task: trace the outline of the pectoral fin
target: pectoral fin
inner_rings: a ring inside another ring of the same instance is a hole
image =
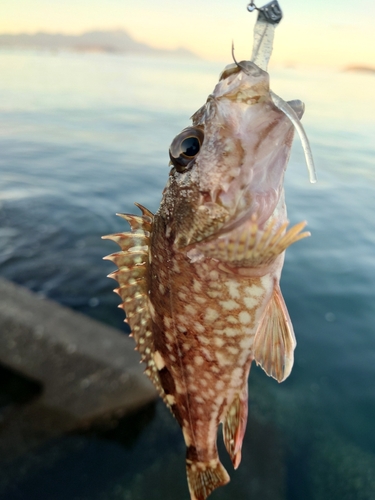
[[[257,364],[261,366],[266,373],[280,382],[284,381],[290,375],[294,360],[294,351],[296,342],[292,324],[283,298],[279,287],[276,285],[274,289],[272,297],[267,307],[260,325],[255,336],[253,348],[254,358]]]

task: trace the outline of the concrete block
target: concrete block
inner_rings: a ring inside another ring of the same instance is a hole
[[[38,412],[43,407],[54,413],[60,413],[73,422],[85,422],[117,411],[125,414],[138,408],[156,398],[156,393],[152,385],[143,373],[144,367],[140,365],[138,353],[134,351],[134,342],[119,331],[59,305],[49,300],[40,298],[35,294],[6,280],[0,279],[0,363],[42,384],[43,392],[38,401]]]

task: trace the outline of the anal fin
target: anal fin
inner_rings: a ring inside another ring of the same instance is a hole
[[[206,500],[209,495],[217,488],[226,484],[231,480],[227,472],[219,460],[213,460],[209,463],[199,462],[194,462],[188,459],[187,460],[186,465],[188,484],[191,497],[191,500]]]
[[[236,394],[232,402],[227,411],[223,424],[223,440],[229,455],[230,455],[234,468],[237,469],[241,461],[241,450],[246,428],[248,412],[248,403],[247,376],[246,379],[242,394]]]
[[[273,294],[265,311],[261,322],[255,335],[253,347],[253,355],[257,364],[261,366],[266,373],[280,382],[284,381],[290,375],[294,360],[294,350],[296,346],[296,342],[292,324],[282,295],[279,286],[275,284]]]

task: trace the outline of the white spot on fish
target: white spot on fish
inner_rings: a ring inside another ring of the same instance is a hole
[[[227,366],[225,365],[231,364],[231,360],[228,360],[226,356],[223,352],[219,351],[215,352],[215,354],[217,359],[220,366]]]
[[[219,277],[219,273],[215,270],[212,270],[209,274],[210,279],[216,281],[217,281]]]
[[[166,328],[171,328],[172,322],[171,318],[170,318],[166,316],[165,315],[163,322],[164,320],[164,324]]]
[[[162,356],[159,351],[155,351],[153,356],[154,358],[155,364],[157,368],[159,371],[163,369],[165,366],[165,362]]]
[[[168,394],[167,396],[166,394],[166,399],[169,405],[174,405],[176,401],[175,402],[175,397],[172,395]]]
[[[188,319],[185,315],[179,314],[177,316],[178,321],[185,325],[188,324]]]
[[[164,285],[160,283],[159,286],[159,291],[162,292],[160,293],[164,295],[165,291],[165,289]]]
[[[233,337],[237,335],[239,332],[235,328],[227,327],[224,330],[225,335],[229,337]]]
[[[246,297],[246,295],[243,299],[244,303],[245,304],[247,308],[251,309],[255,307],[259,304],[259,298],[251,297]]]
[[[206,345],[210,344],[210,340],[206,337],[202,335],[199,335],[198,337],[198,341],[202,344]]]
[[[227,301],[221,301],[219,302],[222,307],[226,310],[232,310],[238,307],[238,303],[233,300],[229,300]]]
[[[205,355],[206,359],[211,360],[212,358],[210,351],[208,349],[201,347],[201,350],[204,355]]]
[[[224,344],[224,340],[220,337],[216,337],[214,340],[215,345],[219,347],[222,347]]]
[[[148,306],[150,314],[152,319],[155,319],[155,309],[150,299],[148,299]]]
[[[196,322],[192,325],[194,325],[194,329],[199,333],[201,333],[205,332],[205,327],[201,324],[197,322]]]
[[[174,260],[172,270],[177,273],[180,273],[181,271],[176,260],[175,262]]]
[[[209,322],[213,322],[214,321],[219,317],[219,313],[215,310],[211,308],[207,308],[206,311],[205,316],[205,320]]]
[[[222,380],[219,380],[217,381],[215,386],[217,390],[222,391],[220,390],[224,389],[225,384],[224,383]]]
[[[251,322],[251,318],[250,314],[246,311],[241,311],[239,314],[239,319],[241,323],[241,324],[245,325],[250,323]]]
[[[186,446],[188,447],[191,446],[192,442],[191,440],[190,433],[187,427],[184,426],[182,429],[183,434]]]
[[[239,345],[242,350],[250,348],[252,346],[254,338],[254,335],[245,335],[241,340]]]
[[[185,302],[187,299],[187,294],[183,292],[179,291],[178,294],[177,293],[179,299]]]
[[[174,340],[174,336],[170,333],[167,331],[166,330],[165,335],[166,337],[169,342],[172,343]]]
[[[232,373],[232,380],[236,382],[242,382],[243,369],[240,367],[238,367],[234,369]]]
[[[159,273],[161,277],[165,279],[166,277],[167,276],[165,271],[161,269],[160,271],[159,269]]]
[[[263,289],[266,289],[273,288],[273,278],[268,274],[265,275],[261,277],[261,282]]]
[[[264,290],[263,288],[256,285],[253,285],[249,287],[245,287],[245,294],[249,296],[258,297],[262,296],[264,292]]]
[[[194,359],[194,361],[196,365],[201,366],[204,362],[204,361],[203,357],[199,356],[195,356]]]
[[[177,381],[179,380],[175,380],[175,382],[176,392],[180,394],[185,394],[185,391],[183,386],[181,386],[179,382]]]
[[[202,289],[202,284],[198,281],[194,279],[193,284],[193,289],[196,293],[200,293]]]
[[[238,282],[231,280],[225,283],[228,289],[230,297],[233,299],[237,299],[240,298],[240,294],[238,288],[240,284]]]
[[[231,315],[227,317],[227,321],[232,324],[238,324],[238,319]]]
[[[197,309],[196,311],[195,307],[190,304],[186,304],[184,308],[185,308],[185,312],[191,315],[191,316],[195,316],[197,313]]]
[[[199,304],[203,304],[207,302],[207,299],[198,295],[194,296],[195,301]]]

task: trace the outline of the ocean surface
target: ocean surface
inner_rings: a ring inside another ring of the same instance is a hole
[[[300,143],[296,137],[285,183],[289,219],[293,224],[306,219],[312,236],[288,248],[281,286],[293,322],[298,342],[292,374],[282,385],[267,377],[262,370],[253,366],[249,383],[249,419],[241,466],[235,472],[221,454],[231,476],[231,484],[212,493],[212,500],[240,499],[285,500],[375,500],[375,76],[336,70],[270,67],[272,89],[286,100],[298,98],[307,104],[303,122],[310,139],[317,168],[318,184],[310,185]],[[112,291],[115,283],[105,277],[114,267],[101,258],[118,248],[111,242],[100,240],[101,235],[127,230],[127,223],[114,215],[118,212],[138,212],[133,203],[138,202],[156,212],[168,174],[168,147],[174,137],[189,123],[189,118],[204,102],[216,83],[223,65],[204,61],[185,61],[92,54],[2,51],[0,55],[0,275],[41,294],[126,332],[117,297]],[[17,460],[10,468],[0,473],[0,500],[171,500],[188,498],[184,464],[184,446],[178,425],[159,401],[136,417],[124,420],[121,429],[103,434],[83,433],[53,439]]]

